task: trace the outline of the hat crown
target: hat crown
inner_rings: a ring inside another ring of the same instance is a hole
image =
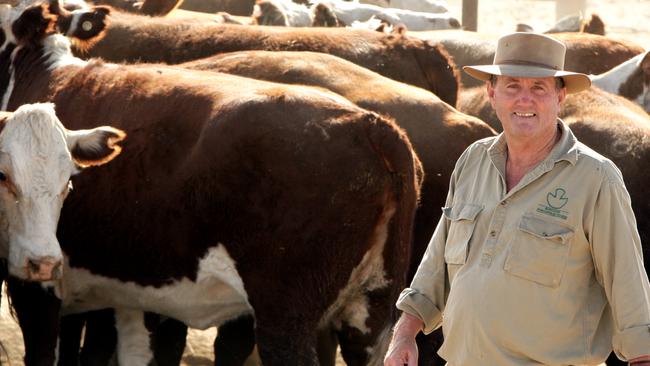
[[[534,33],[518,32],[501,37],[498,41],[497,48],[493,63],[495,65],[528,65],[552,69],[560,71],[564,69],[564,64],[566,49],[564,44],[550,37]]]

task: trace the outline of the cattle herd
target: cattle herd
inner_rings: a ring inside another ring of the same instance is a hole
[[[377,0],[364,2],[337,0],[185,0],[181,9],[179,0],[96,0],[2,0],[0,8],[0,269],[25,341],[25,365],[179,365],[188,328],[220,327],[214,343],[214,365],[242,365],[255,348],[263,365],[334,365],[337,348],[347,365],[381,365],[398,313],[393,304],[415,271],[440,215],[455,160],[473,141],[499,133],[500,127],[482,86],[458,73],[461,66],[492,63],[496,38],[464,29],[438,0]],[[552,35],[567,45],[566,69],[592,74],[593,88],[568,97],[561,115],[580,140],[612,160],[622,169],[643,243],[650,241],[650,203],[644,200],[650,176],[650,55],[634,43],[596,34],[583,25]],[[420,365],[445,365],[435,352],[442,334],[419,335]]]

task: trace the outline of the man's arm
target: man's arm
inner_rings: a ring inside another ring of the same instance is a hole
[[[419,318],[407,313],[402,314],[394,329],[393,336],[384,360],[384,366],[402,366],[406,364],[409,366],[417,366],[418,351],[415,339],[417,335],[423,328],[424,323]]]
[[[589,235],[597,280],[603,287],[612,310],[614,322],[613,348],[619,358],[625,359],[634,364],[643,365],[650,354],[650,286],[643,262],[641,243],[629,197],[619,172],[612,166],[603,166],[605,177],[595,203],[592,222]]]

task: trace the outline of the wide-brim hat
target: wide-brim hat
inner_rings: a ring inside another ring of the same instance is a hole
[[[538,33],[518,32],[501,37],[498,41],[494,60],[492,65],[464,66],[463,70],[471,76],[477,79],[486,81],[490,79],[492,75],[533,78],[554,77],[562,77],[568,94],[574,93],[590,88],[591,81],[588,75],[564,70],[566,48],[563,43],[552,38]]]

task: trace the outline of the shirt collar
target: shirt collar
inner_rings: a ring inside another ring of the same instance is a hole
[[[578,157],[578,151],[577,140],[567,124],[558,118],[557,123],[558,128],[561,132],[560,140],[555,145],[549,154],[541,164],[546,164],[551,166],[560,161],[565,160],[574,165],[576,164]],[[494,140],[488,148],[488,152],[493,161],[501,163],[505,165],[507,145],[504,133],[502,131]]]

